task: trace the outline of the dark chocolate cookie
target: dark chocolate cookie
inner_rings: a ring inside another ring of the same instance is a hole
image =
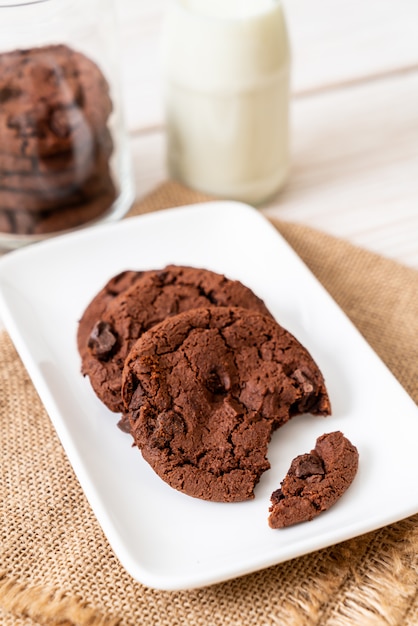
[[[101,170],[94,171],[92,175],[80,184],[70,187],[54,188],[46,186],[44,189],[36,192],[27,190],[21,188],[11,189],[1,187],[1,176],[0,179],[0,208],[6,210],[17,210],[40,213],[40,212],[58,210],[65,207],[83,204],[101,194],[111,182],[111,175],[107,163],[103,163]],[[40,178],[37,184],[41,184]]]
[[[107,179],[107,186],[91,199],[80,197],[76,203],[41,211],[28,211],[16,209],[5,209],[0,207],[0,231],[7,234],[26,235],[44,235],[63,231],[81,226],[104,216],[110,209],[116,197],[116,190],[111,180]]]
[[[193,308],[209,306],[238,306],[255,309],[265,314],[270,315],[264,303],[247,287],[238,281],[234,281],[208,270],[173,265],[144,277],[112,301],[96,324],[88,341],[88,350],[81,352],[82,360],[82,373],[89,376],[93,388],[98,396],[111,411],[120,412],[124,409],[120,395],[122,372],[125,359],[134,342],[148,329],[168,317]]]
[[[102,218],[110,211],[117,194],[112,181],[108,180],[105,188],[91,198],[88,197],[81,202],[73,205],[67,205],[59,210],[55,210],[41,214],[32,232],[37,235],[56,233],[79,227]]]
[[[16,50],[0,54],[0,140],[2,152],[18,156],[31,156],[40,157],[72,150],[75,146],[103,129],[112,110],[112,104],[109,93],[109,85],[101,70],[90,58],[64,45],[52,45],[24,50]]]
[[[130,351],[124,366],[122,394],[133,437],[144,458],[161,478],[174,488],[189,495],[207,500],[230,502],[250,499],[261,474],[268,469],[267,448],[273,431],[295,415],[307,412],[323,415],[330,414],[330,404],[322,375],[308,351],[288,332],[271,318],[256,311],[234,307],[210,307],[191,310],[167,319],[143,334]]]
[[[113,139],[108,127],[105,127],[93,137],[90,133],[83,142],[79,142],[68,149],[52,155],[19,156],[3,152],[4,146],[0,146],[0,172],[2,176],[8,175],[33,177],[38,176],[52,176],[57,173],[61,174],[68,173],[72,179],[78,180],[81,174],[83,180],[89,176],[96,164],[97,159],[109,158],[113,151]]]
[[[315,447],[310,453],[298,456],[292,462],[290,468],[279,489],[272,493],[269,520],[270,528],[284,528],[300,522],[309,521],[331,507],[343,494],[351,484],[357,472],[359,455],[356,447],[339,431],[323,435],[317,439]]]
[[[5,191],[15,193],[12,197],[18,198],[20,194],[30,194],[41,199],[43,195],[54,198],[58,200],[84,188],[91,179],[95,180],[109,176],[109,160],[110,152],[101,148],[97,144],[90,146],[90,152],[86,151],[77,155],[73,153],[70,167],[60,167],[57,162],[52,170],[43,172],[39,171],[39,166],[31,172],[24,173],[17,171],[0,171],[0,205],[2,204],[1,197]],[[15,199],[10,208],[19,208],[22,203]]]

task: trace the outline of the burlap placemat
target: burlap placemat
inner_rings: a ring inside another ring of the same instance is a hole
[[[0,623],[6,626],[31,626],[35,624],[179,626],[255,625],[323,626],[397,624],[406,626],[418,624],[418,515],[361,537],[254,574],[203,589],[179,592],[165,592],[149,589],[134,581],[122,568],[109,546],[90,508],[31,382],[7,334],[0,333],[0,439],[1,453],[0,486]],[[276,226],[345,311],[414,399],[418,402],[418,273],[326,235],[298,225],[277,222]],[[204,196],[168,182],[135,207],[132,214],[205,200]],[[406,477],[414,488],[414,477]]]

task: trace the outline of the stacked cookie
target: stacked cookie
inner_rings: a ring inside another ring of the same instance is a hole
[[[0,231],[4,233],[40,235],[75,227],[95,219],[108,211],[116,195],[109,164],[109,160],[113,147],[108,122],[112,107],[107,80],[95,63],[84,55],[64,45],[52,45],[25,50],[16,50],[0,54]]]
[[[322,374],[308,351],[286,330],[275,321],[263,302],[245,285],[208,270],[176,266],[169,266],[161,270],[141,272],[128,271],[113,277],[88,305],[79,323],[77,340],[82,362],[82,373],[88,376],[96,394],[111,411],[123,413],[120,426],[131,433],[143,456],[161,478],[173,487],[189,495],[208,500],[229,502],[249,499],[262,473],[269,467],[267,448],[273,431],[296,415],[307,412],[322,415],[330,414],[330,405]]]

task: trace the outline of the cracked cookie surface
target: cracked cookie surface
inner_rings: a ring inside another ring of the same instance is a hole
[[[162,479],[174,488],[192,496],[208,500],[230,502],[250,499],[261,474],[270,467],[267,457],[267,448],[273,431],[295,415],[307,412],[322,415],[330,414],[330,404],[322,374],[310,354],[291,334],[269,317],[258,312],[238,307],[209,307],[190,310],[167,319],[143,334],[130,351],[124,366],[122,394],[133,437],[144,458]]]
[[[163,269],[147,272],[138,280],[134,280],[133,285],[112,298],[96,320],[96,325],[92,327],[88,337],[83,336],[84,345],[79,348],[82,359],[82,373],[89,376],[93,388],[96,394],[109,409],[115,412],[122,412],[121,386],[122,374],[125,359],[134,342],[146,331],[166,318],[191,309],[206,306],[237,306],[254,309],[262,312],[266,315],[271,315],[262,300],[241,282],[229,279],[222,275],[205,269],[169,265]]]
[[[280,488],[272,493],[269,520],[270,528],[283,528],[305,521],[309,521],[331,507],[339,499],[352,483],[357,472],[359,455],[356,447],[339,431],[331,432],[318,438],[314,449],[309,453],[298,456],[292,462],[288,472],[283,481]]]
[[[89,338],[96,324],[100,319],[110,303],[123,292],[127,291],[131,286],[145,274],[145,272],[132,270],[125,270],[111,277],[89,303],[85,309],[79,321],[77,331],[77,346],[82,357],[88,349]]]

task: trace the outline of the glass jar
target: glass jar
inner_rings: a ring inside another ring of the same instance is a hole
[[[162,57],[164,96],[167,136],[167,159],[170,176],[189,186],[204,192],[257,205],[274,195],[286,181],[289,165],[289,90],[290,56],[288,36],[280,0],[174,0],[167,12],[162,35]]]
[[[52,235],[99,222],[118,219],[126,213],[133,202],[134,191],[128,144],[123,119],[118,80],[117,47],[112,0],[36,0],[30,1],[0,0],[0,248],[8,249],[36,241]]]

